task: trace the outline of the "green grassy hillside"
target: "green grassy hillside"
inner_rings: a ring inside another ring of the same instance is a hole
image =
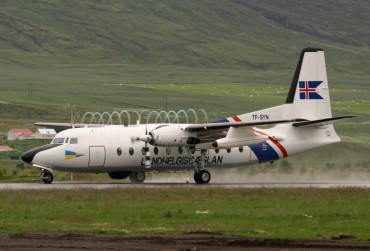
[[[216,1],[204,0],[198,1],[83,1],[2,1],[0,12],[1,49],[0,54],[3,63],[14,64],[22,63],[34,65],[35,63],[118,62],[133,65],[139,64],[172,65],[240,69],[257,69],[268,70],[285,69],[290,66],[290,61],[302,47],[317,46],[327,49],[330,54],[335,55],[335,68],[342,71],[356,70],[369,73],[369,68],[362,64],[368,59],[370,34],[369,2],[363,1],[338,1],[332,2],[302,1]]]

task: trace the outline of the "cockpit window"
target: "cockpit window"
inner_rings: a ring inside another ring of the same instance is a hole
[[[65,141],[65,143],[68,143],[69,139],[68,136]]]
[[[65,138],[54,138],[52,142],[50,143],[55,144],[63,144],[65,140]]]
[[[71,138],[70,140],[70,144],[78,144],[78,138]]]

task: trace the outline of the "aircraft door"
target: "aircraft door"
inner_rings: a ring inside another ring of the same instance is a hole
[[[104,167],[106,158],[106,154],[105,147],[103,146],[90,146],[89,149],[89,167]]]

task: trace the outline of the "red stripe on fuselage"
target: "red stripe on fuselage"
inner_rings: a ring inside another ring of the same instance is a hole
[[[241,119],[237,116],[232,116],[232,118],[233,118],[235,122],[241,122]]]
[[[270,136],[265,133],[259,131],[255,129],[252,129],[257,133],[258,133],[262,135],[268,136],[270,141],[272,142],[279,148],[282,153],[284,157],[288,157],[288,154],[285,148],[274,138]]]

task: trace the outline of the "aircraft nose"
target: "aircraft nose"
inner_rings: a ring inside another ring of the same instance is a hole
[[[32,151],[28,151],[24,153],[21,156],[22,161],[29,164],[31,163],[36,153],[33,153]]]
[[[42,151],[43,151],[59,146],[58,144],[47,144],[49,145],[44,145],[30,150],[22,154],[21,157],[22,161],[23,161],[29,164],[32,164],[32,162],[36,154]]]

